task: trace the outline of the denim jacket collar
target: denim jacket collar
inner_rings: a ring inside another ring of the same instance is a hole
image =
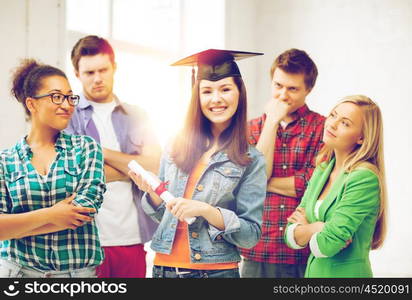
[[[211,165],[215,163],[219,163],[227,161],[231,160],[230,159],[226,151],[224,149],[222,152],[222,150],[212,155],[212,156],[210,160],[209,165]],[[250,157],[251,153],[251,146],[248,146],[248,151],[247,153]]]
[[[222,162],[229,160],[229,158],[226,152],[224,151],[220,151],[216,153],[211,157],[209,164],[210,165],[215,163]]]

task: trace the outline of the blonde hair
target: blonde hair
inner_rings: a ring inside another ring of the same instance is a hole
[[[376,174],[379,180],[380,192],[380,209],[373,237],[372,245],[372,249],[377,249],[381,247],[386,236],[387,218],[386,219],[387,203],[386,185],[383,146],[383,125],[381,112],[378,106],[368,97],[361,95],[352,95],[342,99],[334,108],[343,103],[352,103],[361,108],[363,112],[362,133],[363,140],[362,144],[356,146],[343,163],[343,167],[344,171],[349,173],[358,168],[368,168]],[[316,157],[316,166],[326,161],[327,163],[333,158],[334,154],[333,149],[324,145]]]

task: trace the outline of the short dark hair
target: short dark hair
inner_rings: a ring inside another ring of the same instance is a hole
[[[72,50],[71,54],[71,58],[73,66],[76,72],[78,71],[79,61],[82,56],[93,56],[99,54],[108,54],[111,62],[113,65],[115,62],[115,55],[112,47],[109,42],[105,39],[94,35],[90,35],[80,39],[75,45]]]
[[[12,85],[11,92],[14,97],[22,104],[25,110],[27,117],[30,117],[30,112],[27,107],[25,100],[29,97],[35,96],[38,91],[42,86],[42,79],[52,76],[60,76],[67,79],[67,77],[63,71],[59,69],[49,65],[42,64],[33,59],[22,59],[20,66],[17,67],[13,74],[12,79]]]
[[[270,70],[270,75],[273,79],[273,75],[276,68],[279,68],[288,73],[297,74],[304,74],[304,81],[307,89],[311,90],[314,86],[318,75],[318,71],[316,65],[306,52],[298,49],[294,48],[287,50],[278,56],[273,63]]]

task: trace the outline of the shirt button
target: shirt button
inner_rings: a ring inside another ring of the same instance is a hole
[[[194,255],[194,257],[196,260],[200,260],[201,258],[201,254],[197,253]]]
[[[279,227],[279,230],[282,231],[283,231],[283,227]]]
[[[197,187],[198,192],[199,191],[203,191],[204,188],[203,185],[199,184]]]
[[[288,145],[285,143],[284,142],[282,146],[285,147]]]
[[[281,206],[280,204],[280,208],[283,209],[284,207],[283,203]]]
[[[191,234],[192,238],[198,238],[198,236],[199,236],[197,232],[192,232]]]
[[[288,166],[284,165],[281,167],[285,170],[287,167]]]

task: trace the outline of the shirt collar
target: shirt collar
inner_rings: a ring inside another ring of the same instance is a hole
[[[58,146],[58,148],[67,149],[67,147],[71,145],[71,140],[68,134],[64,133],[65,132],[60,132],[56,140],[55,145],[56,149]]]
[[[16,145],[16,148],[19,155],[22,159],[26,157],[30,157],[32,154],[32,153],[31,149],[26,140],[27,136],[27,135],[23,137],[22,137]]]
[[[16,148],[20,156],[21,157],[23,158],[30,157],[31,159],[32,151],[26,140],[27,136],[27,135],[20,139],[20,141],[16,144]],[[66,133],[62,132],[60,132],[56,140],[55,145],[56,150],[61,149],[65,149],[69,146],[70,142],[70,138],[69,137]]]
[[[307,105],[305,103],[304,105],[291,114],[293,120],[290,122],[281,124],[282,128],[285,129],[290,124],[292,124],[298,121],[303,121],[305,117],[310,111]]]
[[[296,117],[296,119],[299,119],[304,117],[309,113],[309,109],[307,105],[305,103],[303,106],[299,108],[293,113],[292,112],[292,116]]]
[[[213,154],[209,162],[210,165],[218,162],[222,162],[230,160],[230,159],[226,151],[225,150],[221,150],[214,154]],[[252,146],[249,145],[248,148],[247,154],[249,155],[251,154],[251,150],[250,150]]]
[[[80,109],[84,110],[89,109],[93,110],[93,108],[89,100],[85,97],[84,93],[80,93],[79,96],[80,96],[80,100],[78,106]],[[116,104],[114,110],[118,109],[122,110],[125,114],[127,114],[127,110],[126,109],[115,94],[113,94],[113,97]]]

